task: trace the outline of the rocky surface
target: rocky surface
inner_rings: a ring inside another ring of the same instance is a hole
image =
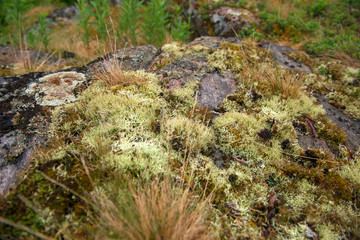
[[[208,107],[211,109],[218,107],[226,97],[230,94],[234,93],[236,87],[236,83],[233,75],[229,72],[224,76],[222,76],[217,73],[209,73],[203,76],[200,82],[199,94],[197,99],[200,106]]]
[[[79,93],[86,88],[93,74],[99,71],[106,71],[114,61],[119,63],[123,69],[132,70],[142,69],[146,71],[155,73],[162,78],[165,86],[171,91],[181,88],[187,83],[195,80],[199,82],[199,88],[197,94],[198,105],[212,109],[219,106],[229,94],[233,94],[237,86],[233,72],[220,72],[209,66],[209,59],[206,55],[220,48],[224,42],[231,44],[240,43],[240,38],[201,37],[181,48],[175,45],[166,45],[159,49],[152,46],[139,46],[116,51],[96,60],[81,68],[75,68],[53,73],[46,72],[34,73],[18,76],[0,78],[0,101],[1,105],[0,126],[0,151],[1,155],[0,162],[0,194],[4,195],[13,185],[24,170],[29,166],[32,154],[37,146],[45,145],[49,116],[49,110],[53,107],[75,101]],[[344,128],[347,134],[349,146],[354,150],[359,146],[359,123],[350,120],[337,110],[332,109],[333,116],[329,115],[339,126]],[[262,42],[262,47],[269,50],[277,60],[279,64],[289,69],[310,72],[310,68],[303,64],[288,59],[283,52],[296,50],[269,43]],[[299,143],[304,147],[328,149],[326,143],[321,139],[314,139],[309,136],[299,134]],[[328,111],[332,107],[321,96],[316,96]],[[174,46],[179,48],[173,52]]]
[[[57,9],[50,13],[50,15],[46,17],[51,20],[55,23],[60,22],[71,22],[76,18],[78,17],[79,12],[78,8],[74,5],[75,6],[71,6],[60,9]]]
[[[77,89],[81,88],[81,83],[85,84],[86,80],[85,76],[79,67],[78,73],[70,72],[51,73],[45,72],[33,73],[16,76],[0,78],[0,163],[0,195],[4,195],[15,182],[17,178],[29,165],[33,153],[36,147],[44,144],[47,138],[46,135],[49,122],[49,107],[58,105],[73,101],[78,93]]]
[[[197,36],[209,36],[234,37],[238,35],[242,29],[247,28],[255,27],[259,26],[260,22],[256,15],[245,9],[234,8],[225,6],[220,7],[213,9],[208,12],[208,18],[204,16],[200,13],[198,8],[200,4],[195,1],[189,6],[183,6],[184,11],[186,16],[191,16],[191,22],[194,34]]]
[[[319,94],[315,94],[315,96],[322,105],[326,111],[326,116],[330,119],[345,132],[346,136],[346,145],[350,150],[354,152],[358,150],[360,146],[360,121],[358,120],[351,119],[349,116],[345,115],[342,111],[330,104],[328,99],[326,97]]]

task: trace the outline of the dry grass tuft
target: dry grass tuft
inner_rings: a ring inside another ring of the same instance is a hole
[[[143,75],[141,71],[136,71],[124,70],[121,65],[116,58],[110,60],[104,61],[102,65],[95,75],[95,78],[99,80],[104,82],[108,87],[120,85],[127,86],[136,84],[139,85],[144,85],[150,80],[144,73]]]
[[[96,219],[99,224],[99,231],[96,237],[98,239],[108,239],[151,240],[160,240],[164,239],[171,240],[178,240],[185,239],[187,240],[210,239],[204,213],[207,200],[195,200],[188,188],[183,191],[177,188],[171,186],[170,180],[165,180],[161,182],[155,180],[148,184],[143,185],[139,183],[136,191],[133,184],[129,184],[129,192],[120,192],[116,200],[110,200],[104,193],[100,194],[95,194],[94,201],[98,211],[98,218]]]
[[[290,98],[294,99],[298,97],[302,87],[303,83],[303,76],[299,73],[294,74],[288,71],[283,71],[275,69],[269,69],[260,75],[259,74],[257,79],[261,86],[267,91],[271,93],[276,94],[280,93],[284,98]]]

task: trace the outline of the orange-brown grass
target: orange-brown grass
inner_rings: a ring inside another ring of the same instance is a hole
[[[15,63],[13,70],[14,74],[25,74],[30,72],[47,71],[53,71],[58,70],[62,68],[61,62],[60,61],[56,62],[48,62],[52,56],[52,54],[51,54],[41,57],[40,54],[36,56],[32,56],[31,52],[27,50],[22,50],[16,55],[15,59],[14,63]]]
[[[187,187],[185,190],[173,187],[169,179],[167,179],[161,182],[154,180],[150,183],[144,185],[138,183],[135,187],[134,184],[129,184],[129,192],[120,191],[117,195],[117,200],[110,199],[104,194],[99,193],[94,195],[93,199],[98,212],[98,216],[96,220],[99,230],[95,239],[108,239],[151,240],[179,240],[183,239],[189,240],[210,239],[211,237],[208,231],[208,226],[205,220],[205,211],[207,200],[196,200]]]
[[[150,79],[146,77],[142,74],[140,74],[137,72],[131,71],[127,71],[122,69],[121,63],[119,63],[118,59],[114,58],[115,59],[108,60],[103,62],[102,65],[95,75],[95,78],[99,80],[104,82],[108,87],[112,86],[121,85],[126,86],[135,84],[139,85],[143,85],[147,83]]]
[[[303,76],[299,73],[293,73],[287,70],[282,72],[277,69],[268,69],[262,73],[257,75],[257,80],[260,86],[259,87],[265,89],[263,90],[268,91],[273,94],[278,94],[280,93],[283,97],[288,98],[293,98],[293,99],[297,98],[301,90],[303,83]]]

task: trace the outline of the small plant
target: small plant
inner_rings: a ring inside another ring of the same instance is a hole
[[[38,47],[40,47],[41,44],[44,49],[44,50],[48,50],[48,46],[50,41],[50,36],[51,32],[49,28],[49,23],[46,19],[46,15],[38,15],[38,24],[35,28],[30,31],[29,32],[27,39],[26,39],[29,46],[34,49]]]
[[[25,18],[24,19],[23,14],[26,8],[24,4],[19,0],[11,0],[11,6],[8,10],[7,21],[10,26],[12,26],[11,36],[11,40],[15,43],[13,44],[16,45],[20,46],[21,49],[23,45],[23,42],[24,24]]]
[[[174,8],[174,10],[175,16],[173,20],[173,24],[171,28],[171,30],[172,38],[175,40],[184,41],[188,41],[190,37],[191,31],[191,26],[190,19],[191,21],[191,17],[190,14],[188,18],[185,22],[182,18],[181,13],[182,10],[180,5]]]
[[[119,16],[118,21],[119,28],[118,35],[120,39],[131,40],[129,41],[133,44],[138,44],[139,42],[137,31],[141,26],[139,22],[141,18],[141,13],[139,12],[139,8],[143,7],[143,1],[131,0],[125,0],[122,5],[122,9],[123,11],[121,15]]]
[[[308,14],[312,17],[318,17],[324,15],[325,11],[329,4],[329,2],[325,0],[319,0],[314,3],[311,3],[308,8]]]
[[[158,46],[162,44],[165,40],[167,29],[169,29],[169,16],[167,12],[168,5],[166,0],[153,0],[148,3],[148,5],[145,10],[144,17],[143,19],[144,23],[142,26],[142,37],[146,43],[150,44],[154,44]]]
[[[101,40],[105,41],[108,35],[108,27],[107,22],[109,18],[110,14],[109,5],[109,1],[95,0],[91,0],[90,3],[94,10],[94,12],[89,12],[89,14],[95,18],[95,21],[91,22],[91,24],[95,26],[100,36]]]
[[[252,39],[257,42],[258,41],[262,39],[264,38],[262,37],[264,37],[262,33],[257,32],[255,27],[250,27],[252,28],[245,28],[241,29],[240,34],[239,32],[238,37],[244,38],[248,37]]]
[[[91,33],[89,18],[90,20],[90,13],[89,6],[86,0],[78,0],[76,4],[77,7],[79,11],[79,16],[77,20],[77,24],[82,35],[83,42],[88,46],[89,45],[90,35],[90,31]]]

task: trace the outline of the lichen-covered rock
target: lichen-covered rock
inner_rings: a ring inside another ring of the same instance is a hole
[[[42,106],[53,106],[51,107],[62,105],[66,103],[74,102],[76,99],[75,92],[77,88],[81,87],[81,84],[85,83],[86,79],[84,74],[72,71],[70,72],[60,72],[47,75],[39,79],[39,82],[30,84],[28,88],[25,90],[26,94],[34,95],[37,103]]]
[[[48,128],[48,118],[49,114],[45,106],[57,106],[66,102],[75,100],[75,94],[80,83],[85,83],[86,79],[84,74],[78,69],[79,72],[63,72],[50,74],[46,72],[33,73],[9,77],[0,78],[0,164],[0,176],[1,180],[0,191],[0,195],[4,195],[15,184],[16,180],[26,168],[29,164],[35,146],[40,146],[46,142],[46,135]]]
[[[227,37],[234,37],[244,28],[248,28],[259,25],[259,22],[252,13],[247,10],[243,9],[236,9],[228,7],[222,7],[213,11],[210,20],[214,28],[216,36]]]

